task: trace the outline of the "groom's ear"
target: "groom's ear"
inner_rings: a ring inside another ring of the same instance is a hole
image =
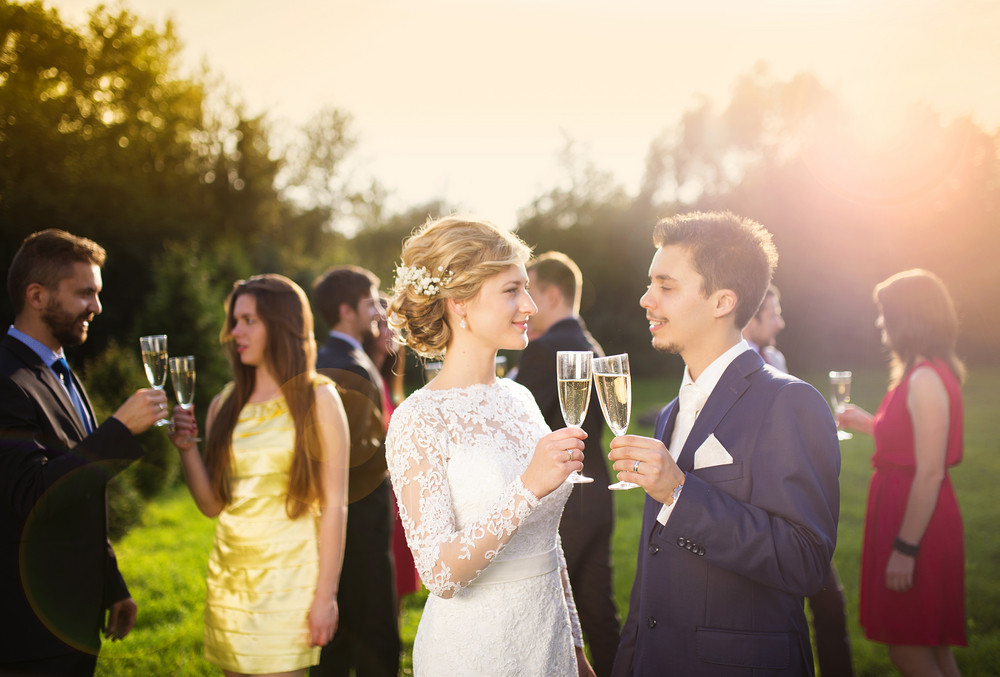
[[[734,312],[738,303],[738,298],[735,292],[730,289],[720,289],[713,293],[714,313],[715,317],[723,317]]]

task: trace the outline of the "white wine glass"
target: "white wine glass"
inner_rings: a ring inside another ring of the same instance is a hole
[[[626,434],[630,419],[631,397],[631,383],[628,354],[622,354],[604,357],[595,357],[592,362],[593,376],[598,396],[605,419],[616,438]],[[640,485],[624,481],[620,481],[608,486],[608,490],[624,490],[636,488]]]
[[[852,371],[830,371],[829,376],[831,388],[830,402],[836,415],[842,413],[850,402],[850,394],[852,378]],[[847,431],[841,430],[838,425],[837,435],[839,440],[847,440],[853,438],[853,434]]]
[[[567,426],[577,428],[581,427],[586,416],[591,394],[591,375],[593,355],[592,351],[556,351],[556,372],[559,402],[563,418]],[[593,478],[582,475],[579,471],[574,471],[566,478],[566,482],[575,484],[594,482]]]
[[[179,357],[169,357],[168,361],[170,374],[175,396],[179,406],[186,410],[192,409],[196,378],[195,356],[181,356]],[[194,438],[194,441],[201,441],[201,438]]]
[[[167,335],[161,335],[140,336],[140,344],[142,359],[146,375],[151,387],[158,390],[164,390],[168,368]],[[169,425],[169,420],[165,418],[157,421],[154,425],[159,426]]]

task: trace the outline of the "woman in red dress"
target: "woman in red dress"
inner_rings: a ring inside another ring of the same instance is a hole
[[[893,275],[874,289],[883,343],[892,351],[891,385],[875,416],[851,404],[837,419],[840,426],[875,436],[874,473],[869,487],[861,570],[860,619],[867,638],[888,644],[890,658],[903,675],[960,675],[951,646],[966,646],[964,599],[964,549],[962,521],[948,469],[960,462],[963,451],[963,409],[960,385],[965,369],[955,354],[957,318],[950,296],[939,278],[925,270],[912,270]]]

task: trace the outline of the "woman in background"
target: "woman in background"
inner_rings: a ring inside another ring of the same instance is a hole
[[[958,322],[951,299],[940,278],[924,270],[910,270],[890,277],[874,288],[883,343],[892,353],[891,385],[877,413],[873,415],[852,404],[837,418],[840,426],[875,436],[874,471],[869,490],[862,558],[860,620],[868,639],[888,644],[890,658],[903,675],[953,676],[960,674],[950,646],[966,646],[964,602],[964,547],[962,521],[948,469],[961,461],[963,450],[963,406],[960,386],[965,371],[955,352]]]
[[[220,335],[233,369],[234,381],[212,400],[207,417],[207,445],[204,460],[198,452],[196,422],[191,411],[175,407],[172,440],[180,451],[185,480],[198,507],[206,516],[219,518],[208,568],[204,650],[206,658],[229,675],[302,675],[319,660],[320,647],[330,641],[338,622],[337,591],[343,554],[346,517],[348,434],[345,414],[334,385],[314,372],[316,348],[313,336],[313,319],[304,291],[292,281],[279,275],[260,275],[236,283],[226,302],[226,323]]]

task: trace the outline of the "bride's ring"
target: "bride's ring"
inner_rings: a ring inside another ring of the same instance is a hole
[[[572,461],[574,459],[574,455],[573,450],[566,450],[568,454],[568,461]]]
[[[636,460],[633,465],[632,469],[632,473],[637,474],[639,474],[638,469],[640,462],[639,460]]]

